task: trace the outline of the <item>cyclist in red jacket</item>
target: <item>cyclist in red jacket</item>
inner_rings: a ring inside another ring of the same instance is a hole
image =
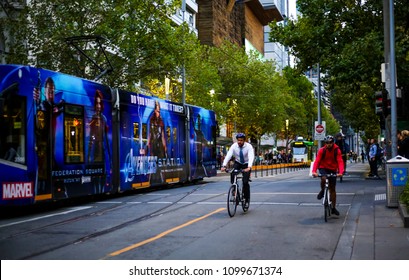
[[[334,136],[329,135],[324,138],[325,146],[319,149],[316,159],[313,166],[312,173],[314,177],[318,177],[317,169],[321,175],[332,173],[336,173],[337,177],[341,177],[344,172],[344,164],[341,152],[339,148],[334,142]],[[329,184],[330,198],[332,202],[332,214],[339,215],[339,211],[335,208],[336,204],[336,177],[329,177]],[[321,177],[321,191],[317,194],[317,199],[322,199],[324,194],[325,182],[325,177]]]

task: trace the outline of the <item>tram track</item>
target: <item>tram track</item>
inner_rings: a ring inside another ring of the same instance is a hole
[[[53,223],[48,224],[43,226],[11,234],[0,239],[3,240],[8,239],[27,234],[33,233],[60,225],[64,225],[76,222],[97,216],[100,216],[110,212],[118,210],[126,207],[129,205],[130,201],[134,200],[135,196],[132,196],[131,198],[118,204],[112,204],[112,205],[99,210],[88,213],[78,216]],[[158,210],[165,209],[177,203],[185,198],[192,193],[194,193],[200,187],[196,187],[193,191],[182,193],[168,195],[158,196],[141,203],[148,203],[153,202],[167,198],[176,196],[183,195],[183,197],[171,204]],[[136,195],[141,195],[140,193]]]
[[[180,198],[160,208],[130,220],[118,224],[102,230],[97,231],[63,243],[58,244],[42,250],[38,250],[27,255],[19,257],[19,259],[26,260],[35,258],[69,246],[82,243],[92,239],[106,235],[143,221],[162,215],[174,212],[187,207],[205,202],[224,195],[226,194],[223,192],[219,194],[212,195],[189,204],[184,204],[180,202],[196,192],[204,186],[199,186],[187,192],[162,196],[142,202],[147,203],[160,200],[171,197],[183,195]],[[31,234],[40,234],[44,232],[48,229],[63,225],[67,225],[119,210],[125,207],[129,207],[129,203],[123,202],[120,204],[116,204],[103,209],[61,221],[24,231],[9,235],[3,239],[11,239]]]

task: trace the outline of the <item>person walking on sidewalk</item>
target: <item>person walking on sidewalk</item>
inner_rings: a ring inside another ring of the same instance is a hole
[[[378,144],[376,139],[371,139],[371,144],[369,152],[369,159],[370,169],[370,173],[367,177],[379,179],[381,178],[378,175],[377,168],[378,170],[377,161],[377,151],[379,148]]]
[[[344,163],[341,152],[339,148],[334,142],[334,136],[329,135],[324,138],[325,146],[319,149],[316,160],[314,162],[312,173],[314,177],[318,176],[317,170],[323,176],[326,174],[335,173],[337,174],[337,178],[343,176],[344,170]],[[336,204],[336,177],[329,177],[329,183],[330,199],[332,202],[332,214],[339,216],[339,211],[335,208]],[[321,200],[324,194],[325,182],[325,178],[326,177],[321,177],[321,191],[317,194],[317,199]]]
[[[345,140],[345,138],[341,131],[340,132],[336,134],[334,139],[335,145],[337,145],[341,152],[343,161],[344,163],[344,171],[343,175],[346,175],[347,161],[347,155],[350,150],[350,148],[348,144]]]
[[[407,130],[403,130],[401,131],[401,135],[400,137],[398,136],[399,141],[400,139],[398,146],[398,155],[402,156],[408,159],[409,159],[409,131]]]

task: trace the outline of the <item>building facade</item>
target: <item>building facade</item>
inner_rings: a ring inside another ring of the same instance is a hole
[[[4,18],[15,18],[18,14],[24,7],[26,3],[26,0],[0,0],[0,21]],[[12,40],[11,36],[9,35],[9,31],[8,27],[1,23],[0,28],[0,63],[5,64],[7,55],[10,51],[7,46],[6,40]]]
[[[172,17],[172,19],[177,25],[181,25],[184,21],[185,22],[187,23],[191,31],[198,35],[198,32],[196,24],[198,9],[198,4],[196,0],[183,0],[182,5]]]
[[[197,21],[198,37],[202,44],[219,47],[224,41],[228,41],[242,47],[246,47],[246,50],[255,49],[264,57],[264,27],[273,20],[282,21],[283,19],[282,15],[275,5],[264,7],[259,0],[197,0],[199,7],[199,11],[197,17]]]

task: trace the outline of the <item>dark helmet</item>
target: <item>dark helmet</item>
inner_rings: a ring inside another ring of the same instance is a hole
[[[334,142],[334,137],[330,135],[327,135],[324,139],[325,142]]]
[[[343,133],[342,132],[338,132],[335,136],[336,138],[343,137],[344,137]]]
[[[236,139],[242,138],[246,138],[246,135],[243,133],[237,133],[236,135]]]

